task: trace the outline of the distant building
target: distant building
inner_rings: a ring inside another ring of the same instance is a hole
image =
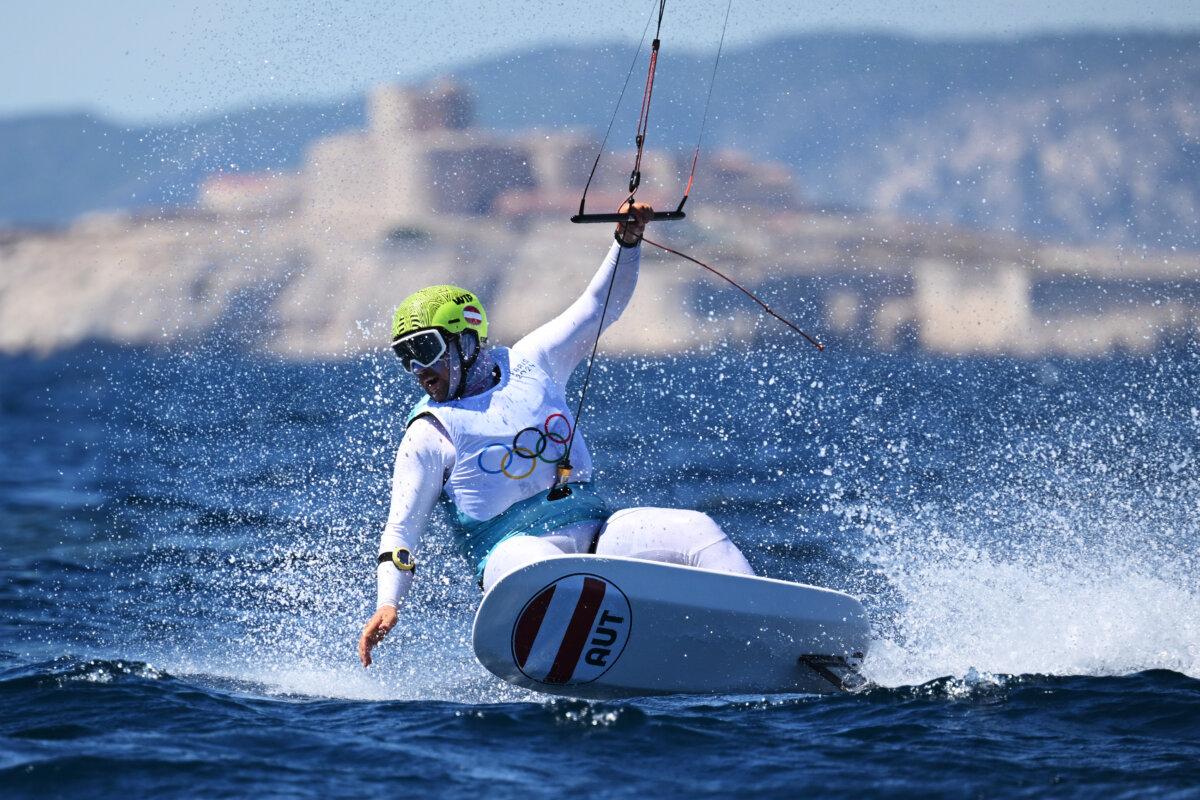
[[[697,181],[708,196],[719,199],[722,204],[743,208],[782,210],[795,208],[798,204],[795,182],[790,170],[781,163],[755,161],[743,152],[728,149],[702,156],[699,162]]]
[[[438,229],[446,218],[493,216],[506,219],[543,215],[568,215],[577,210],[579,195],[598,146],[593,136],[572,130],[533,130],[507,134],[475,128],[474,100],[463,86],[445,78],[423,87],[380,85],[368,94],[367,129],[322,137],[310,147],[298,176],[273,173],[219,174],[203,182],[201,208],[224,215],[253,214],[298,210],[318,228],[347,235],[386,237],[394,232]],[[727,206],[781,209],[795,206],[794,180],[783,165],[759,163],[734,150],[714,153],[700,162],[700,181]],[[644,156],[641,198],[665,208],[674,206],[683,193],[691,154],[675,155],[649,149]],[[589,208],[611,211],[624,199],[630,153],[608,153],[602,161],[589,197]]]
[[[516,189],[532,189],[540,183],[536,168],[550,166],[535,158],[529,143],[522,137],[492,133],[473,128],[473,104],[466,90],[450,81],[441,81],[422,89],[386,85],[375,88],[368,97],[368,130],[325,137],[310,147],[303,172],[307,213],[323,224],[359,232],[372,229],[383,235],[398,227],[408,228],[437,227],[439,216],[467,216],[488,214],[499,194]]]
[[[292,210],[297,206],[301,196],[302,184],[297,175],[272,172],[255,172],[251,173],[220,173],[210,176],[202,182],[199,194],[199,205],[205,210],[224,215],[254,214],[271,214]]]

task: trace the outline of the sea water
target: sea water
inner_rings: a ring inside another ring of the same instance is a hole
[[[781,347],[719,348],[682,357],[600,358],[583,423],[604,489],[615,504],[700,508],[723,525],[761,574],[843,589],[864,599],[874,631],[864,691],[837,696],[675,697],[594,703],[540,697],[497,681],[472,658],[468,632],[478,592],[439,515],[424,541],[417,586],[370,671],[358,666],[354,644],[373,606],[375,554],[387,508],[391,461],[416,389],[388,354],[298,364],[216,348],[159,350],[87,347],[47,358],[4,357],[0,368],[0,795],[19,796],[622,796],[834,795],[1095,797],[1200,796],[1200,356],[1190,350],[1098,361],[959,359]]]

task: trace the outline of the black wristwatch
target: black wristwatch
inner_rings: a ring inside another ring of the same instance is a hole
[[[376,563],[392,563],[398,570],[415,572],[416,567],[416,563],[411,551],[406,548],[401,547],[391,551],[380,553]]]

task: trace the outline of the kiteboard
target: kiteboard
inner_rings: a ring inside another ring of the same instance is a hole
[[[543,693],[593,699],[605,699],[677,693],[698,694],[826,693],[851,689],[863,682],[856,669],[867,651],[870,630],[860,601],[842,592],[784,581],[618,557],[555,556],[523,567],[501,578],[485,595],[474,620],[473,641],[476,657],[488,670],[509,683]]]

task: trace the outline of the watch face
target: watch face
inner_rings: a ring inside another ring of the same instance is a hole
[[[392,561],[399,569],[411,570],[413,565],[412,555],[411,552],[405,549],[396,549],[392,555]]]

